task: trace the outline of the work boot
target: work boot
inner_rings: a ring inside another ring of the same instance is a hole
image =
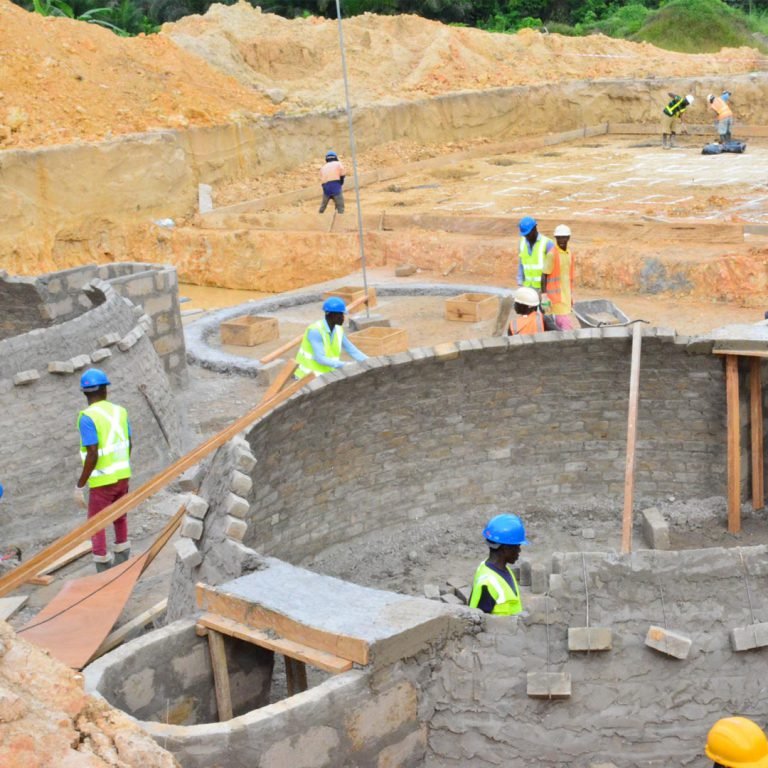
[[[667,134],[663,134],[662,137],[662,146],[665,150],[667,147]]]
[[[111,568],[114,564],[113,559],[109,555],[103,556],[96,556],[95,554],[93,558],[97,574],[103,572]]]
[[[115,544],[113,548],[114,558],[114,565],[118,565],[128,560],[131,552],[130,542],[126,542],[122,544]]]

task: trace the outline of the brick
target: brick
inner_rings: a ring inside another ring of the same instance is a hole
[[[439,344],[434,347],[434,357],[438,360],[448,360],[457,358],[459,355],[459,351],[455,343],[450,342]]]
[[[198,490],[202,481],[202,468],[198,463],[185,471],[176,482],[176,485],[181,492],[189,492],[193,493]]]
[[[180,531],[180,536],[197,540],[201,539],[203,532],[203,524],[201,520],[189,516],[185,516]]]
[[[544,564],[532,564],[530,569],[531,579],[531,591],[535,594],[543,594],[547,591],[549,584],[549,570]]]
[[[109,349],[105,348],[99,348],[92,353],[90,357],[93,363],[98,363],[102,361],[111,357],[112,353]]]
[[[245,518],[250,508],[250,506],[246,500],[239,496],[233,493],[229,493],[225,503],[225,512],[230,516],[241,519]]]
[[[243,520],[228,516],[225,522],[225,536],[241,542],[247,530],[247,524]]]
[[[568,629],[568,651],[604,651],[612,649],[612,629],[603,627],[572,627]]]
[[[200,519],[204,519],[209,509],[209,505],[207,501],[199,496],[191,494],[187,497],[186,506],[186,514],[193,518]]]
[[[188,538],[180,538],[175,544],[177,556],[186,567],[190,568],[194,568],[201,564],[203,559],[202,555],[192,540]]]
[[[88,355],[79,355],[79,356],[72,357],[70,361],[75,371],[80,370],[90,365],[91,361],[91,357]]]
[[[532,698],[559,699],[569,698],[571,695],[571,677],[569,672],[540,672],[529,672],[527,675],[527,695]]]
[[[145,335],[143,329],[138,325],[122,338],[118,344],[119,349],[124,352],[130,349]]]
[[[405,264],[396,267],[394,272],[396,277],[405,277],[413,275],[417,272],[417,267],[412,264]]]
[[[54,374],[70,374],[74,372],[74,367],[71,361],[51,361],[48,365],[48,372]]]
[[[20,386],[29,384],[39,380],[40,376],[39,371],[32,369],[28,370],[22,371],[14,375],[13,382],[15,386]]]
[[[235,451],[235,462],[238,469],[245,473],[250,473],[257,462],[257,460],[249,450],[244,448],[237,448]]]
[[[684,635],[651,624],[648,630],[645,642],[647,646],[667,655],[680,659],[686,659],[690,651],[692,643],[691,639]]]
[[[670,550],[669,526],[658,508],[652,507],[642,511],[642,528],[645,539],[648,545],[652,549],[665,550]]]
[[[233,470],[230,479],[230,490],[239,496],[247,496],[252,489],[253,482],[250,476],[237,470]]]
[[[520,573],[520,577],[518,581],[519,586],[531,586],[531,562],[527,560],[523,560],[519,562]]]
[[[99,338],[97,342],[100,347],[108,347],[116,344],[120,342],[120,337],[118,333],[109,333]]]
[[[732,629],[730,633],[730,640],[732,648],[734,652],[741,652],[750,650],[768,645],[768,623],[759,623],[742,627]]]
[[[472,591],[472,587],[467,586],[456,589],[455,595],[460,599],[463,604],[468,605],[469,603]]]
[[[426,598],[436,600],[440,599],[440,590],[438,585],[434,584],[424,584],[424,594]]]

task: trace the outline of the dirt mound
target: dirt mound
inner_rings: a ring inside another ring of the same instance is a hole
[[[0,760],[3,768],[129,768],[179,768],[178,762],[137,727],[130,718],[100,700],[84,693],[82,679],[64,665],[36,647],[16,637],[7,623],[0,621]]]
[[[267,98],[227,76],[175,45],[167,36],[159,35],[124,39],[97,25],[29,13],[6,0],[0,0],[0,148],[15,148],[103,138],[140,131],[190,125],[208,125],[246,119],[250,113],[271,114],[275,108]]]

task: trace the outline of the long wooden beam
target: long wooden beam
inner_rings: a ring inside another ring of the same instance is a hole
[[[751,436],[752,484],[752,504],[754,509],[761,509],[765,506],[764,483],[764,463],[765,459],[764,442],[762,393],[761,360],[753,357],[750,361],[750,414]]]
[[[740,500],[740,440],[739,403],[739,381],[738,358],[737,354],[726,354],[726,391],[727,413],[727,482],[728,532],[737,534],[741,529]]]
[[[640,324],[636,323],[633,328],[628,415],[627,441],[622,532],[622,553],[631,553],[632,539],[634,486],[637,422],[638,413],[640,364],[642,337],[642,330]]]
[[[299,381],[295,381],[273,398],[260,404],[232,424],[180,458],[136,490],[131,492],[41,551],[0,579],[0,596],[5,595],[28,580],[69,550],[90,537],[165,487],[187,469],[195,465],[206,456],[250,426],[255,421],[265,415],[293,395],[314,377],[311,373]]]

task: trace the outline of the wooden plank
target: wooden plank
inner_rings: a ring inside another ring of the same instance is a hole
[[[142,629],[152,622],[165,612],[169,599],[165,598],[150,608],[144,611],[110,634],[102,643],[94,654],[91,660],[99,657],[109,652],[121,644],[133,634],[137,630]]]
[[[243,640],[335,674],[346,672],[352,668],[352,662],[348,660],[294,641],[279,637],[272,636],[263,631],[251,628],[233,620],[207,613],[199,618],[197,626],[206,629],[211,629],[226,635]]]
[[[54,562],[39,572],[36,576],[44,576],[53,572],[61,568],[86,554],[91,553],[91,542],[89,540],[80,543]]]
[[[9,618],[27,602],[29,596],[23,595],[21,596],[17,596],[4,598],[0,598],[0,620],[6,620]]]
[[[219,591],[215,588],[198,582],[196,588],[197,606],[203,610],[240,623],[252,628],[272,630],[282,637],[354,662],[365,666],[369,659],[369,643],[363,639],[314,628],[238,596]]]
[[[295,659],[291,659],[292,665],[294,669],[294,680],[295,678],[297,692],[302,692],[308,689],[306,665],[305,663]]]
[[[749,349],[727,348],[716,348],[712,350],[713,354],[728,356],[730,355],[737,356],[760,358],[768,358],[768,349]]]
[[[142,573],[148,568],[151,563],[167,543],[181,524],[186,512],[187,503],[181,505],[174,515],[166,524],[146,552],[147,558],[143,568]]]
[[[266,402],[277,394],[283,387],[296,369],[297,365],[296,360],[286,362],[279,372],[277,376],[267,390],[262,398],[261,402]]]
[[[233,715],[227,660],[223,636],[219,632],[209,631],[208,636],[210,654],[213,673],[219,721],[224,722],[232,719]]]
[[[269,401],[261,403],[232,424],[179,459],[139,488],[131,492],[50,545],[0,579],[0,597],[7,594],[44,568],[56,561],[64,552],[87,539],[165,487],[187,469],[246,429],[255,421],[289,398],[315,377],[311,373],[299,381],[295,381]]]
[[[740,507],[740,434],[739,411],[739,385],[738,356],[729,353],[726,357],[726,389],[727,411],[727,480],[728,532],[737,533],[741,530]]]
[[[761,360],[753,357],[750,361],[750,414],[751,436],[752,484],[752,504],[754,509],[761,509],[765,506],[764,485],[764,463],[765,459],[764,446],[761,365]]]
[[[283,658],[285,668],[287,693],[288,697],[292,696],[297,692],[295,676],[295,670],[292,658],[286,655]]]
[[[624,493],[624,502],[622,532],[622,553],[631,553],[632,545],[632,536],[634,481],[638,404],[639,400],[639,387],[640,365],[642,338],[642,329],[640,324],[636,323],[633,328],[628,413],[627,442]]]
[[[51,584],[55,579],[55,577],[51,575],[35,575],[25,580],[25,583],[33,585],[42,586],[47,586]]]

